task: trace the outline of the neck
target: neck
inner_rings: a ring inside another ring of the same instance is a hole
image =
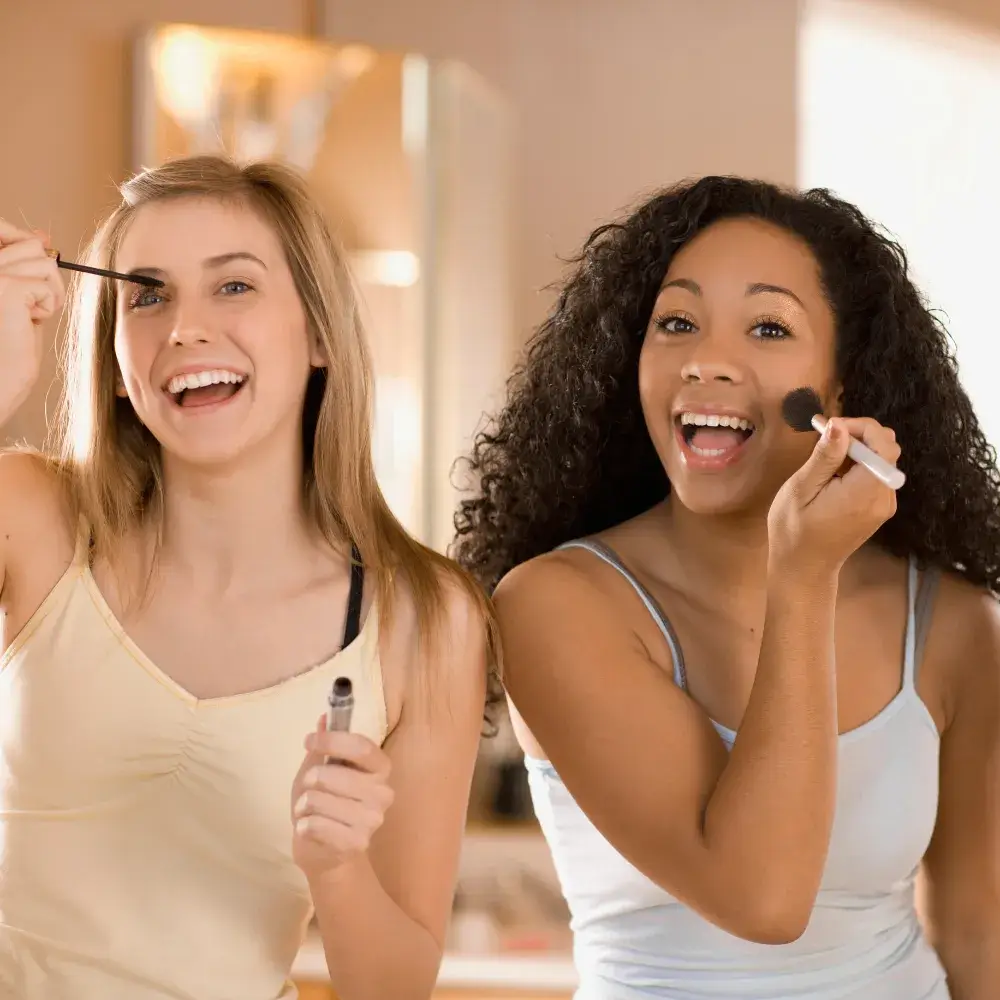
[[[195,466],[164,456],[163,540],[159,555],[160,565],[189,578],[193,587],[219,595],[245,589],[256,581],[275,578],[283,566],[286,570],[300,564],[300,560],[317,553],[316,539],[302,502],[302,456],[295,448],[272,449],[266,454],[259,454],[239,465],[223,467]]]
[[[693,513],[674,498],[669,498],[663,508],[671,543],[682,565],[690,567],[701,577],[700,585],[711,585],[727,589],[745,586],[758,591],[767,572],[768,538],[766,513],[749,512],[727,515],[706,515]]]

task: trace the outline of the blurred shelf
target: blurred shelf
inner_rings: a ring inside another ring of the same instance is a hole
[[[438,987],[555,991],[572,990],[577,986],[577,978],[571,955],[532,955],[524,954],[474,955],[445,953],[438,980]],[[293,967],[292,978],[300,983],[327,983],[329,978],[322,946],[318,936],[314,932],[307,939]]]

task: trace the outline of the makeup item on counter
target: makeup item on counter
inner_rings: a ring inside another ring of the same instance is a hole
[[[802,387],[788,393],[782,403],[782,415],[787,424],[796,431],[805,432],[812,430],[822,434],[828,421],[822,414],[823,407],[819,396],[813,388]],[[904,485],[906,478],[903,472],[873,451],[861,441],[852,437],[848,450],[848,456],[856,463],[863,466],[890,489],[897,490]]]
[[[328,731],[348,732],[350,728],[354,704],[353,688],[351,680],[346,677],[338,677],[333,684],[328,699],[326,718],[326,727]],[[327,764],[332,761],[328,757]]]
[[[163,287],[164,282],[151,276],[142,274],[127,274],[110,270],[62,260],[59,250],[49,249],[46,254],[51,258],[55,259],[57,264],[61,268],[126,281],[150,287]]]

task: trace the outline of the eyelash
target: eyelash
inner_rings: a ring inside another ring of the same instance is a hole
[[[780,331],[779,336],[757,336],[761,340],[782,340],[793,335],[785,323],[775,317],[763,316],[756,320],[751,329],[755,330],[765,327],[770,327]],[[679,321],[695,328],[694,322],[688,317],[682,314],[673,313],[657,318],[654,322],[654,326],[660,331],[669,335],[679,336],[693,331],[688,330],[680,331],[669,329],[668,324]]]
[[[128,305],[130,311],[140,310],[158,304],[144,301],[147,297],[154,295],[163,298],[163,289],[144,288],[140,287],[130,298]],[[234,285],[242,286],[241,294],[246,291],[254,291],[253,286],[241,279],[230,279],[220,286],[219,291]]]

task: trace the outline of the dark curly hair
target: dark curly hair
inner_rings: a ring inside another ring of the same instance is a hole
[[[1000,589],[1000,483],[995,450],[988,444],[959,378],[949,336],[909,279],[905,252],[855,208],[822,188],[799,193],[756,180],[711,176],[658,192],[625,219],[597,228],[586,241],[551,313],[531,340],[524,359],[509,380],[506,404],[488,428],[479,434],[467,462],[478,488],[456,511],[453,556],[490,591],[511,568],[566,541],[606,529],[651,508],[668,494],[670,485],[645,426],[638,393],[638,359],[645,331],[665,273],[676,251],[711,224],[723,218],[758,217],[797,235],[811,247],[837,325],[836,366],[843,388],[843,414],[871,416],[896,430],[908,483],[899,495],[897,512],[874,537],[886,550],[952,571],[996,594]]]

